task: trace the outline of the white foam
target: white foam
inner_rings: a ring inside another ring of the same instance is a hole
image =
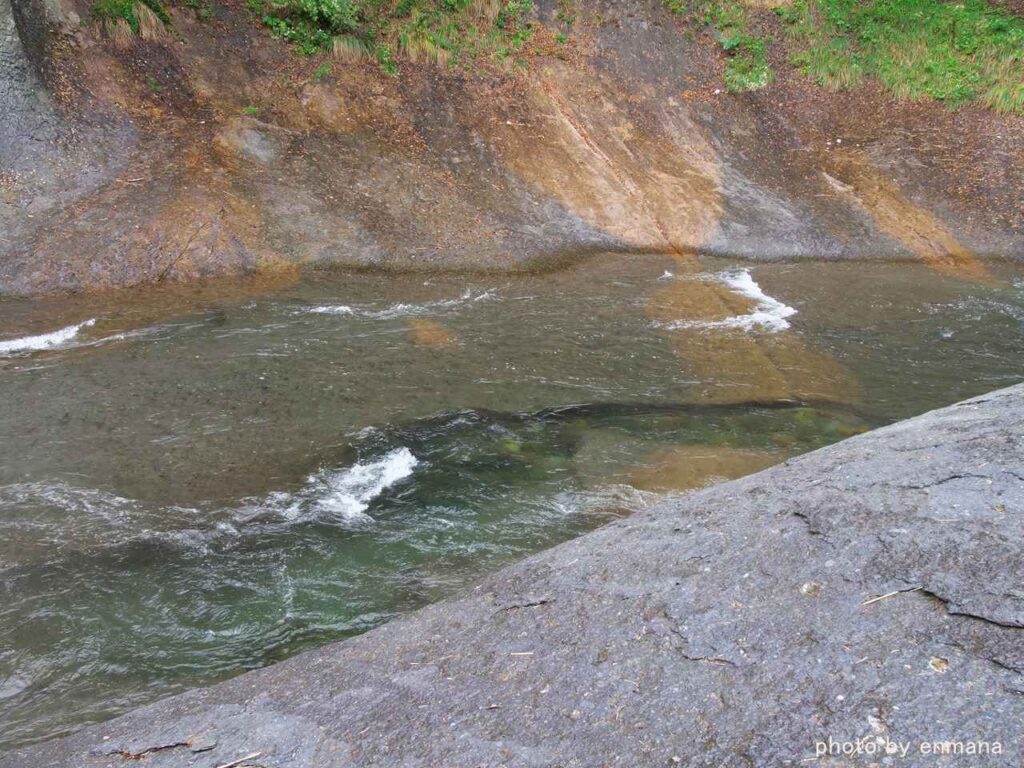
[[[6,355],[50,349],[65,345],[76,337],[83,328],[91,326],[95,323],[95,319],[89,319],[80,323],[62,328],[49,333],[0,341],[0,355]]]
[[[755,308],[749,313],[714,321],[676,321],[662,326],[672,329],[694,328],[709,329],[720,328],[752,331],[758,329],[774,332],[786,330],[791,326],[787,319],[798,312],[797,310],[764,293],[760,286],[753,278],[748,268],[734,271],[719,273],[713,277],[722,282],[738,293],[756,302]]]
[[[451,306],[453,302],[443,301],[441,302],[433,302],[421,305],[400,303],[382,310],[365,310],[359,313],[361,316],[374,319],[386,320],[395,319],[403,317],[411,317],[431,312],[436,309]]]
[[[334,305],[326,304],[323,306],[312,306],[305,310],[306,311],[312,314],[355,314],[355,310],[351,307],[344,304],[338,304]]]
[[[376,309],[369,307],[355,307],[347,305],[322,305],[302,309],[303,313],[356,316],[372,319],[387,320],[433,313],[442,310],[456,307],[468,303],[474,303],[494,298],[495,294],[494,289],[489,289],[475,295],[468,289],[458,298],[415,304],[400,303],[381,309]]]
[[[319,487],[322,492],[316,502],[316,507],[321,511],[337,517],[344,521],[367,521],[373,519],[364,513],[371,501],[392,485],[411,475],[419,462],[409,449],[401,447],[374,461],[358,463],[341,471],[320,474],[310,478],[311,484]]]
[[[306,486],[297,492],[273,492],[264,497],[245,499],[226,516],[219,516],[212,527],[175,527],[177,522],[199,517],[200,509],[170,507],[150,509],[135,501],[97,489],[81,488],[60,483],[24,483],[0,486],[0,569],[24,556],[78,547],[117,545],[135,539],[142,540],[157,539],[177,547],[206,551],[214,540],[230,542],[249,530],[272,530],[326,517],[340,524],[362,525],[373,520],[366,512],[372,501],[387,489],[411,475],[419,462],[410,450],[402,446],[374,460],[363,461],[339,470],[324,470],[309,477]],[[7,545],[17,539],[19,552]]]
[[[553,509],[559,513],[567,516],[576,515],[606,514],[610,512],[633,513],[646,508],[659,498],[659,495],[652,492],[640,490],[626,484],[614,484],[581,491],[564,491],[557,493],[550,503]]]

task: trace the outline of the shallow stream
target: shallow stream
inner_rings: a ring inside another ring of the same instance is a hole
[[[122,292],[116,295],[0,303],[0,749],[61,734],[155,698],[273,662],[312,645],[350,635],[462,588],[476,576],[681,491],[759,469],[858,432],[1024,379],[1024,270],[996,266],[991,281],[965,280],[916,265],[811,263],[756,265],[620,255],[595,257],[556,274],[516,277],[437,277],[319,272],[292,282],[219,284]]]

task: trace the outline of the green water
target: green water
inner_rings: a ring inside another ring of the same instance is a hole
[[[479,574],[655,502],[666,493],[756,468],[878,425],[1024,379],[1024,272],[1003,266],[990,284],[972,283],[909,265],[804,263],[748,267],[764,294],[795,310],[782,329],[689,323],[677,328],[651,317],[651,298],[682,281],[723,281],[738,265],[708,260],[699,274],[682,275],[670,258],[603,256],[554,275],[510,278],[314,274],[288,285],[155,290],[89,298],[0,302],[0,344],[95,320],[51,348],[0,352],[0,688],[0,748],[65,733],[155,698],[273,662],[303,648],[352,634],[462,588]],[[815,375],[818,398],[766,397],[745,379],[751,397],[736,397],[736,369],[717,375],[714,356],[751,342],[772,351],[783,376],[798,383]]]

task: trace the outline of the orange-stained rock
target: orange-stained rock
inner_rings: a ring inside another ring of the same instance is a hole
[[[703,487],[710,484],[751,474],[783,461],[787,455],[781,452],[756,451],[721,447],[696,445],[659,449],[644,457],[637,469],[630,473],[629,483],[640,490],[659,491],[680,491]]]
[[[437,348],[446,348],[457,344],[457,336],[455,332],[445,327],[438,322],[430,319],[417,318],[409,320],[406,324],[409,337],[418,346]]]

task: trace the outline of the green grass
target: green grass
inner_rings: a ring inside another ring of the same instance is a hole
[[[115,22],[120,19],[126,21],[134,34],[138,34],[140,30],[140,5],[151,10],[162,23],[169,24],[170,18],[166,10],[158,0],[129,0],[94,0],[89,13],[94,18],[109,22]]]
[[[784,42],[793,64],[823,87],[833,90],[847,90],[871,78],[878,80],[898,99],[935,99],[954,107],[977,101],[998,112],[1024,114],[1024,19],[980,0],[945,2],[938,0],[795,0],[775,11],[788,27]],[[724,79],[728,91],[739,92],[764,88],[773,78],[767,59],[767,41],[750,33],[749,10],[742,0],[662,0],[668,11],[713,29],[727,57]]]
[[[722,49],[727,55],[724,77],[726,87],[731,93],[758,90],[772,81],[773,74],[767,60],[766,41],[749,33],[748,12],[741,0],[663,0],[663,5],[671,12],[714,29]]]
[[[732,92],[739,92],[757,90],[767,85],[772,80],[772,72],[767,62],[765,40],[740,32],[721,39],[722,48],[731,54],[727,62],[724,77],[727,89]]]
[[[820,85],[835,90],[850,88],[869,77],[878,79],[894,96],[903,99],[935,99],[954,107],[977,101],[998,112],[1024,114],[1024,20],[979,0],[962,0],[956,3],[933,0],[796,0],[792,7],[777,12],[789,26],[789,41],[793,48],[792,62]]]
[[[397,74],[401,63],[426,61],[443,66],[468,65],[485,61],[499,62],[517,56],[533,31],[528,17],[533,8],[532,0],[248,0],[248,7],[274,34],[291,42],[299,54],[310,55],[330,51],[338,60],[349,63],[373,60],[388,74]]]

